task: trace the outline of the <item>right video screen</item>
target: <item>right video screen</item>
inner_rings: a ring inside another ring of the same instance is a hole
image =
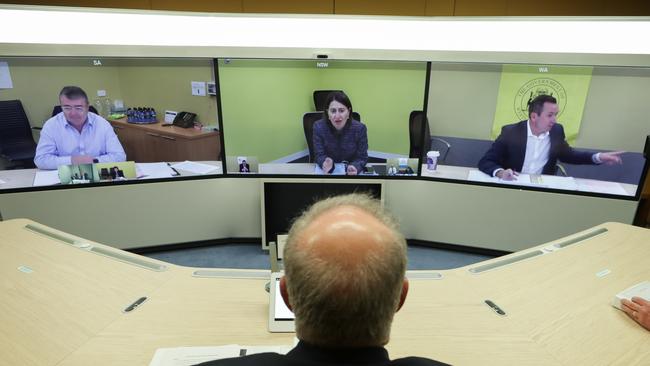
[[[555,190],[580,194],[603,195],[634,198],[642,185],[646,162],[643,151],[650,128],[648,116],[650,81],[650,68],[625,67],[460,63],[432,63],[427,108],[427,121],[422,128],[424,132],[422,176],[438,179],[529,188],[536,190]]]

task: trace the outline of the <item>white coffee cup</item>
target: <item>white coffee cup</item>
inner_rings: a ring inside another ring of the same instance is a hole
[[[437,170],[437,165],[438,157],[440,156],[440,152],[438,151],[431,151],[427,152],[427,169],[433,171]]]

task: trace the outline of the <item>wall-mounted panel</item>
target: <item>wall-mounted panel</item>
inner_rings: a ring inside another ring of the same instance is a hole
[[[243,12],[248,13],[282,13],[305,14],[334,14],[334,0],[276,0],[272,1],[264,0],[243,0]]]
[[[426,0],[425,5],[425,16],[453,16],[454,12],[455,0]]]
[[[8,1],[3,1],[3,3],[30,5],[64,6],[81,7],[114,8],[137,9],[151,9],[151,4],[152,0],[75,0],[45,0],[47,1],[39,0],[10,0]],[[178,3],[186,6],[187,3]]]
[[[604,6],[604,15],[615,15],[638,16],[646,16],[650,15],[650,1],[644,0],[621,0],[617,1],[604,1],[603,8]]]
[[[512,16],[592,16],[613,15],[605,13],[605,4],[606,0],[575,0],[571,1],[555,0],[551,0],[541,3],[537,1],[529,0],[520,0],[508,3],[507,15]]]
[[[152,9],[159,10],[193,11],[204,12],[243,12],[242,0],[197,0],[189,1],[167,0],[150,0]]]
[[[508,7],[508,0],[494,0],[490,1],[478,0],[456,0],[454,14],[456,16],[503,16],[508,15],[507,11]]]
[[[425,16],[425,0],[403,0],[398,2],[390,0],[335,0],[334,13],[339,14],[378,15],[421,16]]]

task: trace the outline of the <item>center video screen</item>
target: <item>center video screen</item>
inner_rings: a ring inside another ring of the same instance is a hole
[[[568,193],[632,199],[640,194],[646,165],[644,149],[650,131],[647,111],[648,101],[647,92],[650,88],[650,69],[626,67],[467,63],[432,63],[427,113],[425,155],[429,152],[431,158],[422,165],[422,176],[434,179],[449,180],[464,183],[535,190],[546,190]]]
[[[227,174],[306,175],[333,176],[417,176],[419,161],[409,157],[409,119],[413,111],[421,111],[424,106],[425,85],[427,64],[422,62],[250,59],[218,59],[218,72]]]
[[[0,193],[15,189],[38,189],[127,182],[143,182],[155,179],[173,179],[221,174],[221,143],[218,128],[213,58],[109,58],[75,57],[0,57]]]

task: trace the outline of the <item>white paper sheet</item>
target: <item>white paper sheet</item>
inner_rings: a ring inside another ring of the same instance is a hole
[[[193,173],[198,174],[206,174],[214,171],[218,169],[218,166],[211,165],[207,164],[188,161],[184,161],[184,162],[173,164],[170,166],[178,170],[182,170]]]
[[[58,170],[37,170],[35,176],[33,186],[42,186],[60,184],[60,178],[59,180]]]
[[[345,169],[345,165],[341,163],[335,163],[335,165],[334,170],[329,174],[336,175],[344,175],[346,174]],[[317,164],[315,167],[315,174],[323,175],[325,174],[323,170]]]
[[[492,177],[484,173],[479,170],[470,170],[467,179],[471,181],[485,182],[494,183],[516,185],[531,185],[530,175],[526,174],[520,174],[517,176],[517,180],[507,181],[508,180],[503,180],[497,177]]]
[[[187,366],[218,359],[239,357],[244,349],[246,355],[267,352],[272,352],[285,354],[293,347],[289,346],[242,346],[233,344],[231,345],[208,347],[188,347],[166,348],[157,349],[149,366]]]
[[[169,178],[176,175],[176,174],[167,163],[161,162],[163,163],[137,163],[136,166],[137,179]]]
[[[0,180],[0,184],[5,184],[6,182],[1,179]]]
[[[497,177],[492,177],[478,170],[470,170],[468,174],[468,180],[474,181],[485,182],[514,185],[538,187],[558,189],[569,190],[579,190],[576,180],[572,177],[567,177],[547,175],[537,175],[521,174],[517,175],[516,180],[509,181],[503,180]]]
[[[632,196],[635,195],[627,193],[623,187],[619,183],[615,182],[604,181],[588,180],[580,181],[578,186],[578,190],[582,191],[600,193],[621,195]]]

